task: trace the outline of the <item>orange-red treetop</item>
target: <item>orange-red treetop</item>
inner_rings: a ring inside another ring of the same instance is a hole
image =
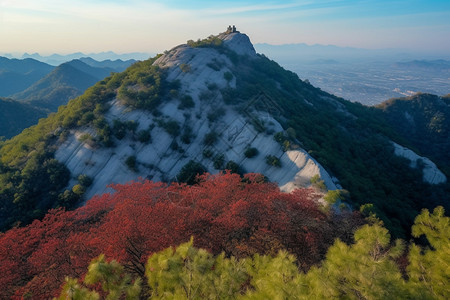
[[[221,252],[238,257],[244,257],[255,253],[272,254],[283,248],[296,255],[301,269],[306,269],[323,258],[326,251],[336,237],[346,240],[351,237],[351,232],[362,222],[359,217],[350,213],[337,215],[320,210],[316,201],[318,196],[310,189],[300,189],[288,194],[280,192],[276,185],[265,182],[263,176],[256,174],[248,174],[243,178],[235,174],[226,173],[217,175],[205,174],[199,178],[199,183],[192,186],[174,183],[170,185],[148,181],[134,182],[124,185],[113,185],[116,192],[92,198],[85,206],[73,211],[51,210],[42,221],[36,221],[24,228],[15,228],[0,235],[0,286],[5,287],[0,290],[0,298],[5,299],[15,295],[18,299],[28,292],[36,298],[47,298],[57,295],[66,275],[78,278],[84,274],[90,261],[101,253],[122,263],[134,275],[144,276],[144,264],[150,254],[186,241],[193,235],[196,247],[206,248],[216,254]]]

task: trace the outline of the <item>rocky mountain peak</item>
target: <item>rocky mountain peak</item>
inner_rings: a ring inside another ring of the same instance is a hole
[[[248,36],[237,31],[231,32],[226,31],[215,36],[212,35],[205,39],[194,42],[192,39],[185,44],[179,45],[164,53],[154,64],[163,67],[168,67],[182,63],[188,63],[189,59],[199,54],[209,56],[219,56],[224,53],[221,51],[215,51],[221,46],[239,55],[254,58],[256,57],[256,52]]]
[[[236,90],[239,72],[235,61],[246,64],[258,58],[248,36],[234,30],[194,42],[190,41],[167,51],[153,62],[152,66],[157,66],[164,71],[164,80],[178,88],[171,93],[163,95],[156,114],[124,105],[119,97],[111,100],[109,110],[104,117],[112,129],[118,124],[136,123],[135,132],[147,132],[152,141],[141,142],[131,134],[115,141],[115,147],[92,147],[84,141],[83,136],[96,136],[96,132],[91,128],[81,128],[72,131],[66,141],[59,146],[55,155],[58,160],[66,165],[76,179],[81,173],[93,178],[93,184],[86,192],[88,197],[104,192],[109,183],[124,183],[140,177],[160,181],[178,180],[184,168],[194,162],[210,173],[216,173],[220,170],[236,168],[246,172],[262,173],[271,180],[278,183],[282,190],[289,191],[299,187],[309,186],[312,177],[319,176],[330,190],[337,188],[331,177],[320,164],[301,148],[289,150],[274,139],[275,134],[284,132],[282,125],[266,110],[259,110],[253,100],[263,106],[272,105],[263,99],[246,100],[247,104],[237,101],[242,111],[224,99],[224,94],[230,91]],[[131,91],[144,89],[140,84],[130,86]],[[265,124],[263,129],[256,126],[259,121]],[[74,179],[70,185],[76,184]]]
[[[229,33],[225,32],[225,33],[220,34],[219,33],[218,38],[224,41],[225,46],[234,51],[238,54],[241,55],[247,55],[251,57],[252,57],[256,56],[256,52],[248,36],[239,32],[235,32]]]
[[[93,179],[93,183],[86,191],[87,198],[106,191],[107,184],[128,182],[140,178],[145,178],[157,181],[184,181],[183,171],[200,169],[213,173],[226,169],[235,169],[247,173],[262,173],[271,181],[278,183],[281,190],[289,192],[297,188],[310,186],[313,180],[323,180],[323,186],[331,190],[341,188],[337,181],[308,152],[301,148],[301,141],[291,138],[283,121],[284,110],[279,107],[279,92],[288,93],[304,102],[303,109],[333,103],[335,113],[346,113],[345,107],[340,102],[329,97],[320,96],[308,86],[293,77],[282,84],[276,80],[290,74],[257,55],[247,35],[233,30],[174,47],[148,64],[141,63],[141,70],[133,75],[135,81],[122,81],[130,95],[137,99],[145,99],[156,83],[155,79],[144,79],[146,72],[154,67],[163,75],[161,79],[170,90],[161,93],[157,107],[150,110],[127,104],[120,92],[108,102],[110,108],[103,116],[113,132],[132,124],[135,131],[124,134],[113,133],[111,138],[115,146],[107,147],[91,146],[87,137],[97,140],[98,131],[91,126],[74,129],[56,151],[55,158],[67,166],[73,176],[69,186],[76,184],[78,176],[87,175]],[[241,95],[247,72],[253,76],[247,83],[261,80],[271,87],[265,87],[272,92],[268,94],[259,86],[247,86],[247,96]],[[145,140],[137,138],[143,133],[149,137]],[[258,65],[266,63],[266,67],[257,71]],[[266,73],[267,68],[280,75],[274,77],[272,72]]]

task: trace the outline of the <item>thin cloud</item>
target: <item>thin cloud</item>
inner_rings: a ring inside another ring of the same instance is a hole
[[[266,12],[270,11],[270,12],[292,8],[297,8],[301,6],[300,4],[280,4],[276,5],[257,5],[232,7],[228,7],[224,9],[213,9],[209,8],[202,11],[206,13],[218,15],[237,14],[251,13],[260,12]]]
[[[371,43],[382,43],[383,39],[396,45],[395,36],[405,44],[407,29],[414,33],[414,26],[420,27],[423,32],[429,27],[429,36],[436,37],[439,33],[444,41],[449,29],[448,17],[450,4],[431,0],[426,3],[422,1],[414,1],[414,5],[405,0],[389,1],[384,0],[376,1],[337,0],[259,1],[246,0],[240,1],[202,1],[183,2],[179,0],[155,1],[135,0],[0,0],[0,40],[5,41],[0,46],[0,51],[28,51],[28,48],[53,49],[57,50],[63,45],[68,48],[67,38],[78,47],[89,47],[118,49],[165,49],[189,39],[201,38],[224,30],[228,24],[236,24],[240,30],[247,33],[257,42],[266,42],[287,43],[291,42],[326,43],[328,38],[332,44],[338,37],[361,47],[367,45],[363,37],[387,28],[386,37],[380,34],[372,39]]]

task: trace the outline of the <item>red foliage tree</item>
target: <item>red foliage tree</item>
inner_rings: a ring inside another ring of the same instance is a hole
[[[317,203],[319,196],[309,189],[301,189],[289,194],[280,192],[276,185],[264,182],[263,177],[257,174],[249,174],[242,178],[238,175],[226,173],[214,176],[207,174],[200,177],[197,185],[155,183],[148,181],[113,186],[116,192],[93,198],[85,206],[74,211],[51,210],[42,221],[36,221],[24,228],[15,228],[0,235],[0,287],[0,298],[48,298],[57,295],[65,276],[80,278],[91,260],[102,253],[119,261],[130,272],[143,277],[145,261],[152,253],[184,242],[194,235],[196,247],[207,248],[215,254],[223,251],[228,255],[242,257],[256,253],[274,253],[281,249],[286,249],[297,256],[301,268],[306,269],[321,259],[335,238],[349,235],[363,221],[356,215],[335,214],[322,212]],[[337,232],[333,227],[338,221],[342,225]]]

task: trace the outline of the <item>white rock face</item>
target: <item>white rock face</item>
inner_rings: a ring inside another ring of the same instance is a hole
[[[225,45],[232,49],[237,53],[240,55],[247,55],[251,57],[252,57],[256,56],[256,52],[248,36],[244,34],[239,33],[235,33],[225,34],[225,33],[218,36],[223,40]]]
[[[175,180],[181,168],[191,160],[199,162],[211,173],[219,172],[214,167],[214,157],[223,156],[224,162],[234,161],[246,172],[255,172],[264,174],[272,181],[277,183],[283,191],[289,192],[297,188],[309,186],[311,177],[318,175],[323,179],[328,189],[338,188],[329,175],[306,151],[300,149],[284,152],[279,144],[273,138],[273,134],[284,130],[281,125],[269,114],[249,108],[239,113],[231,106],[225,104],[219,89],[236,86],[236,76],[229,81],[224,78],[224,72],[231,72],[231,61],[224,55],[213,49],[207,48],[193,48],[183,45],[175,48],[160,57],[154,64],[168,69],[168,80],[179,80],[181,84],[180,95],[189,95],[194,99],[195,107],[187,109],[178,109],[179,100],[164,99],[159,109],[163,116],[155,117],[147,111],[133,110],[120,104],[118,99],[111,100],[111,108],[105,117],[111,125],[114,120],[138,122],[138,130],[151,129],[151,143],[146,144],[138,141],[129,134],[124,139],[115,141],[116,146],[112,148],[94,148],[78,140],[84,132],[95,136],[95,129],[85,128],[72,133],[56,152],[55,157],[69,168],[73,178],[71,185],[77,184],[75,178],[81,174],[85,174],[93,178],[93,184],[86,193],[87,198],[108,191],[107,185],[113,183],[124,183],[141,178],[166,181]],[[239,53],[251,56],[256,54],[247,36],[239,33],[233,33],[223,37],[227,45],[231,46],[233,50],[239,49]],[[179,136],[171,136],[162,128],[158,126],[158,122],[176,121],[180,125],[182,134],[185,128],[191,128],[191,138],[188,144],[183,143]],[[218,134],[217,142],[212,145],[204,145],[204,138],[210,131]],[[268,155],[276,156],[281,161],[281,167],[270,166],[265,162]],[[136,171],[129,170],[125,162],[131,155],[136,157]],[[259,150],[258,155],[252,158],[245,157],[244,152],[249,146]],[[264,124],[264,130],[257,130],[253,124],[256,119]],[[205,157],[204,152],[214,153],[212,158]],[[182,64],[190,66],[181,70]],[[213,69],[208,63],[215,64]],[[175,142],[179,147],[172,147]]]
[[[443,174],[431,160],[425,157],[420,156],[411,150],[396,143],[392,142],[395,148],[395,154],[402,157],[406,158],[411,161],[410,166],[413,168],[417,167],[417,164],[419,160],[424,164],[423,172],[423,181],[432,184],[436,184],[445,183],[447,180],[445,174]]]

